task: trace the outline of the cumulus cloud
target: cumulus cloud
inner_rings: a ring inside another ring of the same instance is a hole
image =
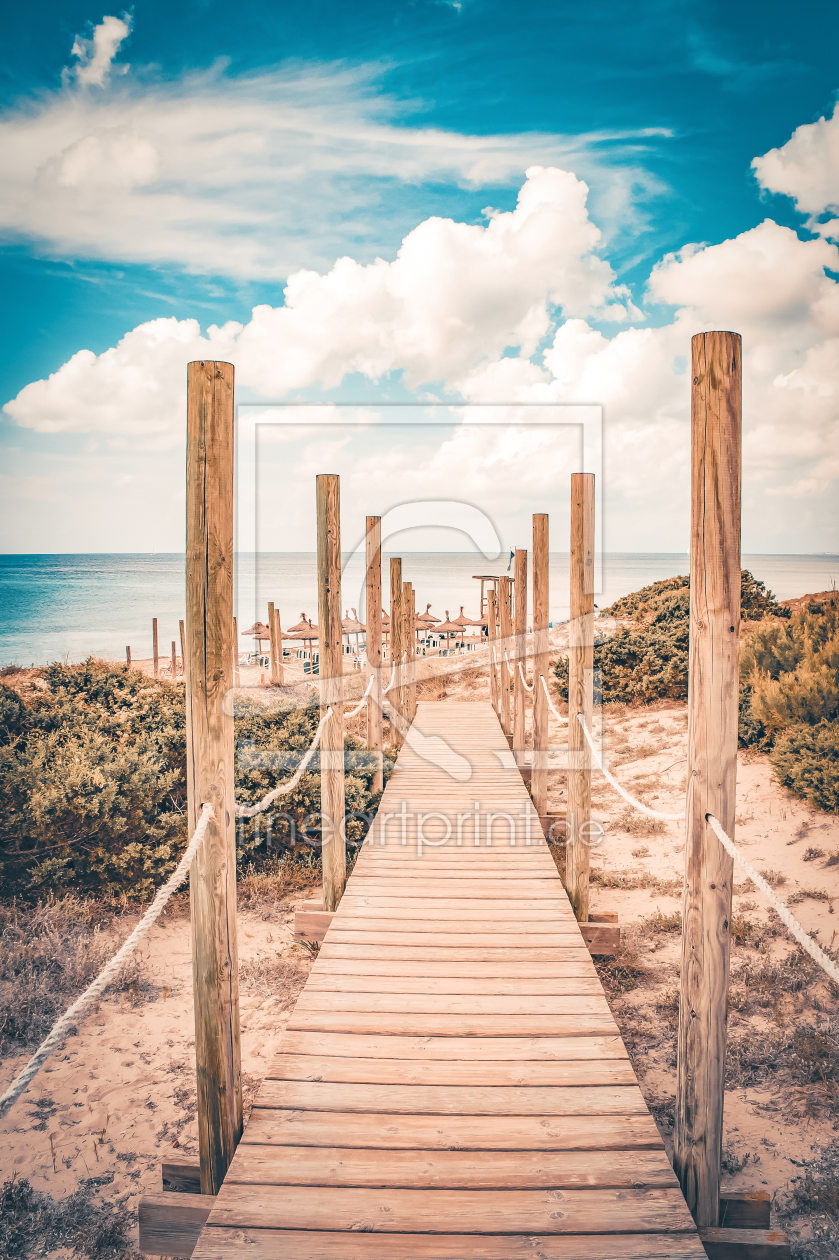
[[[88,40],[75,40],[76,65],[66,72],[61,90],[24,100],[0,112],[0,232],[58,256],[169,265],[197,272],[282,280],[299,267],[327,268],[343,251],[365,260],[396,244],[423,214],[440,205],[442,184],[451,191],[516,188],[529,165],[569,166],[596,185],[601,229],[624,234],[641,232],[645,205],[662,187],[644,168],[645,148],[666,132],[661,129],[581,135],[541,134],[466,135],[424,125],[417,102],[398,102],[380,91],[380,66],[291,64],[248,75],[231,75],[223,65],[164,81],[152,67],[129,73],[112,61],[131,24],[129,18],[106,17]]]
[[[809,216],[807,225],[810,230],[828,239],[839,240],[839,156],[839,106],[835,106],[831,118],[822,117],[816,123],[801,125],[784,145],[754,159],[752,165],[761,187],[770,192],[786,195],[794,200],[799,211]]]
[[[293,399],[335,387],[353,373],[375,380],[399,372],[407,385],[471,403],[599,403],[604,407],[607,510],[613,550],[651,545],[666,520],[670,547],[684,545],[688,516],[689,337],[704,328],[730,328],[744,335],[744,513],[752,537],[786,551],[802,497],[818,529],[814,503],[824,502],[822,527],[830,527],[829,495],[838,473],[839,287],[830,275],[839,269],[839,249],[824,240],[803,240],[771,220],[719,244],[692,245],[661,260],[650,275],[649,298],[672,308],[673,316],[659,327],[639,327],[639,314],[600,253],[599,230],[588,214],[586,184],[566,171],[538,166],[529,170],[515,209],[472,225],[434,216],[408,233],[395,259],[364,264],[344,256],[325,274],[305,269],[289,276],[283,307],[257,306],[246,324],[231,323],[202,332],[196,320],[159,319],[137,327],[103,355],[81,350],[47,380],[30,383],[5,408],[18,425],[41,431],[101,431],[109,444],[167,445],[182,441],[187,361],[212,356],[235,362],[240,399]],[[525,509],[534,489],[557,487],[579,458],[579,446],[538,427],[523,407],[511,409],[506,431],[464,427],[430,450],[407,441],[346,465],[362,486],[379,478],[417,494],[422,485],[480,496],[504,467],[510,494]]]
[[[131,18],[126,15],[122,18],[106,15],[100,24],[95,27],[91,38],[87,39],[77,36],[70,53],[77,61],[70,71],[70,76],[81,86],[103,86],[110,74],[113,62],[121,45],[128,36],[131,28]],[[126,73],[129,66],[120,66],[120,72]]]

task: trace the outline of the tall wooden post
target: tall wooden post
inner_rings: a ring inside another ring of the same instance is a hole
[[[272,664],[272,679],[279,684],[283,684],[284,678],[281,620],[278,608],[273,607],[270,624],[273,655]],[[274,669],[277,673],[274,679]]]
[[[403,657],[402,580],[401,558],[392,557],[390,561],[390,616],[391,638],[391,661],[396,669],[395,682],[388,694],[392,707],[400,717],[404,715],[403,703],[404,691],[403,680],[404,676]],[[402,742],[402,737],[395,722],[391,724],[391,736],[393,744],[398,748]]]
[[[130,646],[126,646],[126,663],[127,669],[130,669],[132,664],[131,651]]]
[[[334,912],[340,902],[346,879],[342,625],[341,604],[340,492],[338,475],[327,474],[316,477],[319,651],[319,677],[321,716],[331,707],[332,713],[324,725],[320,746],[323,886],[323,909]]]
[[[277,670],[278,668],[274,622],[274,617],[275,607],[274,603],[269,601],[268,606],[268,617],[269,641],[271,672],[271,680],[273,684],[278,682]]]
[[[534,648],[533,669],[533,753],[531,793],[535,809],[540,816],[547,814],[548,710],[547,699],[541,680],[542,675],[547,680],[549,665],[549,535],[547,514],[533,514],[533,644]]]
[[[501,723],[505,734],[510,740],[513,730],[512,708],[513,704],[513,674],[506,662],[509,657],[513,646],[512,637],[511,583],[509,577],[502,576],[499,581],[499,625],[500,631],[499,654],[499,681],[501,697]]]
[[[416,714],[415,634],[414,630],[415,620],[415,594],[411,583],[405,582],[403,586],[402,600],[403,642],[406,657],[404,699],[404,714],[406,721],[412,722]]]
[[[240,686],[240,675],[238,657],[238,636],[237,619],[234,615],[233,620],[233,671],[234,687]],[[181,623],[182,643],[183,645],[183,623]]]
[[[514,626],[516,658],[514,664],[514,705],[513,748],[516,760],[520,766],[524,764],[526,709],[526,690],[521,676],[526,664],[527,596],[527,550],[515,549],[515,607]]]
[[[578,719],[581,714],[590,733],[592,729],[593,695],[594,546],[595,479],[593,474],[584,473],[571,475],[570,602],[569,650],[568,789],[566,868],[566,888],[578,922],[587,922],[589,913],[589,891],[591,799],[591,753]]]
[[[179,620],[179,631],[181,647],[181,657],[184,676],[186,678],[186,651],[185,624],[183,620]],[[234,648],[238,649],[238,638],[235,631],[235,618],[234,620]]]
[[[217,1195],[242,1132],[238,970],[236,923],[236,875],[233,722],[224,698],[232,685],[233,545],[234,368],[228,363],[205,361],[188,364],[187,433],[186,639],[186,698],[188,829],[192,834],[204,803],[213,805],[214,814],[190,871],[190,894],[201,1193]]]
[[[155,616],[152,623],[153,639],[153,665],[154,677],[158,679],[159,673],[159,651],[158,628],[158,620]]]
[[[374,754],[376,766],[371,784],[371,792],[375,794],[383,789],[383,728],[381,702],[382,636],[381,565],[381,517],[366,517],[366,597],[367,655],[368,675],[374,678],[373,688],[367,704],[367,746]]]
[[[706,815],[713,814],[729,836],[734,834],[738,721],[738,647],[740,608],[741,336],[728,332],[709,332],[692,337],[690,622],[688,722],[688,769],[680,1007],[674,1147],[674,1166],[687,1202],[700,1228],[718,1224],[733,863],[708,825]]]
[[[489,643],[489,663],[491,702],[496,715],[500,717],[500,705],[499,674],[497,654],[498,622],[497,593],[496,589],[489,589],[487,593],[487,607],[486,612]]]
[[[175,681],[177,673],[177,665],[176,642],[171,640],[171,674],[173,682]]]

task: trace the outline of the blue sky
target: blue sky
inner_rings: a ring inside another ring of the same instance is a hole
[[[361,268],[379,257],[392,264],[406,235],[435,216],[486,230],[485,207],[512,214],[529,166],[558,167],[589,186],[584,211],[601,236],[580,255],[609,262],[613,295],[565,301],[560,277],[546,299],[552,318],[525,353],[518,325],[497,353],[537,364],[567,320],[583,320],[592,336],[622,333],[603,303],[623,301],[627,323],[645,329],[676,327],[680,308],[694,311],[694,328],[716,323],[706,291],[718,262],[709,253],[705,279],[690,260],[650,285],[654,268],[686,246],[723,247],[769,219],[815,249],[800,255],[802,294],[791,294],[782,319],[810,327],[791,359],[781,354],[778,328],[767,331],[763,388],[820,357],[825,372],[834,331],[798,311],[803,299],[822,310],[813,275],[836,281],[831,248],[813,224],[839,197],[802,209],[806,191],[784,196],[778,175],[758,179],[752,161],[787,144],[796,129],[831,117],[839,83],[837,6],[779,4],[548,4],[400,2],[161,5],[141,1],[129,13],[74,3],[7,11],[0,77],[0,136],[16,173],[1,203],[3,306],[2,403],[61,368],[81,349],[100,356],[138,326],[161,319],[249,325],[253,306],[281,307],[286,278],[306,268],[324,275],[343,254]],[[35,403],[8,409],[0,433],[15,481],[34,475],[33,496],[8,523],[8,549],[51,549],[48,532],[64,521],[73,545],[93,547],[114,500],[86,486],[72,503],[66,486],[101,460],[101,483],[112,480],[117,460],[147,462],[144,484],[155,480],[152,448],[169,467],[179,446],[152,428],[56,418]],[[817,438],[806,442],[813,468],[758,470],[775,499],[750,540],[760,550],[830,549],[832,471],[822,466],[836,419],[833,410],[810,421]],[[434,382],[450,395],[486,400],[463,363],[453,375],[430,359],[421,370],[393,357],[368,370],[354,353],[290,387],[292,397],[406,391]],[[578,356],[603,351],[567,327],[563,345],[575,364],[553,375],[593,392],[561,401],[600,401],[598,377]],[[633,546],[656,541],[652,523],[626,493],[615,491],[615,509]],[[666,401],[670,382],[651,405],[665,447],[685,417]],[[106,17],[128,31],[98,63],[92,35]],[[84,407],[119,410],[119,388],[99,373],[94,403],[85,384]],[[277,382],[247,369],[239,375],[244,397],[277,397]],[[234,122],[219,143],[194,128],[215,107]],[[128,173],[109,184],[110,127],[127,155]],[[786,257],[787,237],[770,241],[763,270]],[[141,532],[125,528],[113,546],[145,545]],[[737,293],[719,304],[719,320],[739,315]],[[683,514],[664,531],[677,549],[684,533]],[[603,385],[618,438],[622,412]],[[177,538],[174,509],[158,544]],[[802,421],[795,407],[779,425]]]

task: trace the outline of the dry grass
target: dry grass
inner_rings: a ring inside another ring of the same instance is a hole
[[[132,1221],[127,1209],[99,1199],[96,1192],[113,1178],[106,1176],[83,1179],[77,1190],[64,1199],[56,1200],[49,1195],[34,1190],[28,1180],[13,1178],[5,1182],[0,1193],[0,1254],[7,1260],[27,1260],[60,1250],[60,1254],[86,1257],[90,1260],[127,1260],[133,1253],[128,1245],[128,1234]]]
[[[268,997],[276,998],[281,1009],[287,1008],[295,1001],[306,982],[312,962],[303,952],[296,951],[286,955],[279,953],[262,955],[240,962],[239,978],[243,986],[254,989]]]
[[[652,895],[680,896],[683,888],[683,879],[662,880],[647,872],[636,873],[632,871],[603,871],[595,869],[591,871],[589,882],[603,888],[612,888],[624,890],[650,889]]]
[[[0,1055],[40,1042],[60,1013],[87,987],[114,953],[129,930],[112,911],[102,907],[95,899],[82,899],[72,894],[23,908],[16,903],[0,905]],[[135,957],[127,963],[109,992],[128,992],[139,1002],[157,991],[143,980],[140,963]]]
[[[650,818],[635,811],[632,807],[627,807],[616,821],[616,826],[631,835],[636,836],[646,836],[660,834],[666,831],[666,824],[663,820]]]
[[[239,907],[266,913],[276,909],[289,898],[322,882],[322,867],[319,853],[311,849],[296,853],[284,853],[263,862],[258,866],[250,865],[239,878],[237,888],[237,903]]]

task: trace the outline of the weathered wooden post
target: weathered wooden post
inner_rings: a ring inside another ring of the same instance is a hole
[[[155,680],[159,675],[159,651],[158,628],[158,620],[155,616],[152,621],[153,643],[153,669]]]
[[[272,679],[280,685],[284,683],[284,673],[281,623],[279,609],[274,607],[272,612],[270,625],[273,654],[272,664]],[[273,677],[274,669],[277,677]]]
[[[342,621],[341,607],[340,491],[339,476],[325,473],[316,477],[319,651],[319,677],[321,717],[330,706],[333,712],[324,724],[320,745],[322,830],[323,910],[334,911],[340,902],[346,879]]]
[[[270,654],[271,676],[272,683],[278,683],[277,669],[278,669],[274,620],[275,606],[273,602],[269,601],[268,609],[269,648]]]
[[[501,722],[504,733],[509,740],[512,736],[513,677],[511,668],[507,664],[512,647],[511,584],[509,577],[503,575],[499,581],[499,626],[500,630],[499,653],[499,680],[501,707]]]
[[[536,811],[541,817],[547,814],[548,709],[547,698],[541,680],[544,675],[546,684],[549,667],[549,547],[548,514],[533,514],[533,648],[533,756],[531,786],[531,794]]]
[[[405,582],[403,586],[402,603],[403,625],[403,641],[406,658],[404,700],[404,716],[407,722],[412,722],[416,716],[415,634],[414,630],[415,620],[415,594],[411,583]]]
[[[240,675],[238,657],[238,636],[237,619],[234,615],[233,620],[233,672],[234,686],[238,687],[240,684]],[[183,643],[183,623],[181,623],[182,645]]]
[[[176,641],[171,641],[171,670],[173,683],[175,681],[177,672],[177,664]]]
[[[391,662],[396,668],[395,682],[388,694],[392,708],[400,718],[404,716],[404,677],[403,654],[402,579],[401,558],[392,557],[390,561],[390,619],[391,633]],[[402,738],[396,722],[391,722],[391,740],[397,748],[401,746]]]
[[[130,646],[126,646],[126,663],[127,669],[131,668],[132,661],[131,656],[131,650]]]
[[[232,685],[233,539],[234,369],[230,363],[203,361],[188,364],[187,435],[186,638],[185,656],[188,805],[188,830],[194,831],[203,803],[212,805],[215,813],[190,869],[190,892],[201,1193],[217,1195],[242,1132],[242,1118],[236,904],[233,719],[226,695]]]
[[[500,717],[500,703],[499,672],[497,658],[498,618],[497,597],[496,589],[489,589],[487,593],[487,607],[486,611],[489,646],[489,661],[491,702],[496,715]]]
[[[674,1163],[687,1202],[700,1228],[718,1225],[733,863],[705,820],[710,812],[733,837],[735,816],[738,722],[738,652],[740,601],[741,337],[731,332],[709,332],[692,337],[690,624],[685,872]]]
[[[569,650],[568,783],[566,866],[566,888],[578,921],[586,922],[589,915],[589,882],[591,830],[591,753],[578,719],[581,714],[588,729],[592,731],[593,696],[594,534],[595,479],[593,474],[582,473],[571,475],[570,600]]]
[[[383,789],[383,735],[381,681],[382,657],[381,546],[381,517],[366,517],[366,598],[367,654],[368,676],[373,677],[374,681],[367,707],[367,746],[374,753],[376,767],[371,784],[371,792],[375,794]]]
[[[524,765],[526,709],[526,691],[522,678],[522,673],[525,668],[526,655],[527,607],[527,550],[515,549],[515,618],[514,622],[515,648],[514,702],[515,706],[513,734],[513,748],[518,766]]]
[[[183,620],[179,620],[179,629],[181,648],[181,652],[182,668],[186,679],[186,651],[185,624]],[[238,638],[235,629],[235,618],[234,621],[234,643],[237,648],[238,643]]]

